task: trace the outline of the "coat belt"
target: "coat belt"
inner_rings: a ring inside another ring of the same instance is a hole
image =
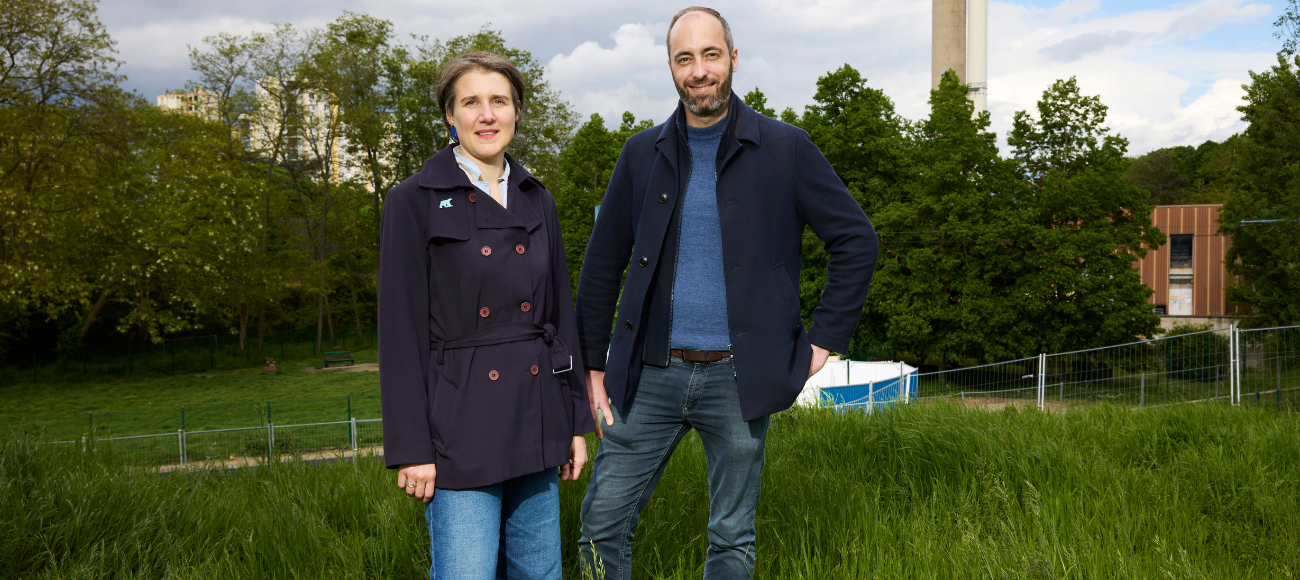
[[[444,364],[444,350],[486,346],[530,340],[540,337],[550,347],[553,375],[572,370],[573,365],[572,357],[563,341],[557,336],[555,327],[551,323],[540,324],[524,322],[497,324],[468,332],[447,341],[431,341],[431,349],[436,351],[436,361],[439,365]]]

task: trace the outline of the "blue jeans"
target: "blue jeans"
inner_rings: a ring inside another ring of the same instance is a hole
[[[710,498],[709,543],[704,575],[706,579],[751,578],[755,562],[755,507],[758,502],[768,416],[747,423],[742,419],[737,382],[730,357],[714,363],[695,363],[672,357],[667,368],[645,366],[632,404],[622,411],[613,408],[614,426],[604,426],[604,437],[597,452],[590,484],[582,505],[580,550],[585,567],[598,566],[608,579],[631,579],[631,543],[639,515],[646,505],[675,447],[692,427],[698,431],[706,454]]]
[[[553,468],[490,485],[466,490],[437,489],[425,509],[431,543],[432,566],[430,572],[431,580],[464,580],[519,579],[560,580],[562,574],[559,515],[558,470]]]

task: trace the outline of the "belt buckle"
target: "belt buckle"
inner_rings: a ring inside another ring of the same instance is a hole
[[[558,375],[565,372],[571,371],[573,368],[573,358],[571,354],[569,357],[569,363],[567,368],[552,371],[552,375]]]

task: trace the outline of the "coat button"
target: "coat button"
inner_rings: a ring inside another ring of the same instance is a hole
[[[630,330],[629,331],[633,329],[633,323],[630,321],[625,321],[625,326],[626,330]]]
[[[539,367],[538,366],[534,364],[533,366],[532,364],[529,370],[532,375],[537,375],[539,371]]]
[[[479,311],[479,315],[485,318],[489,316],[490,312],[489,308],[485,307],[481,307]]]
[[[644,267],[648,265],[649,261],[647,257],[643,256],[638,261],[639,265]]]
[[[530,303],[526,301],[522,303],[520,308],[522,312],[528,312],[532,309]]]
[[[481,254],[484,256],[490,256],[492,252],[490,247],[486,246],[481,247]]]
[[[493,381],[494,381],[498,380],[499,376],[499,372],[495,370],[491,370],[488,374],[489,379]]]
[[[665,193],[661,193],[659,197],[659,202],[661,203],[665,203],[668,199],[668,195]]]
[[[515,248],[516,253],[521,255],[525,253],[525,247],[521,244],[517,244]]]
[[[468,201],[472,203],[476,201],[476,196],[474,192],[470,192],[468,195]]]

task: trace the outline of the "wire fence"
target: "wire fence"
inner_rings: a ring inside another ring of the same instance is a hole
[[[1271,405],[1279,409],[1296,409],[1300,401],[1300,326],[1243,330],[1234,326],[1227,329],[1201,331],[1120,345],[1053,354],[977,366],[918,374],[918,401],[948,399],[968,405],[1001,406],[1008,404],[1032,404],[1043,410],[1104,402],[1137,407],[1192,403]]]
[[[899,363],[896,375],[865,384],[820,388],[822,402],[841,408],[863,408],[873,411],[887,405],[946,400],[972,406],[1034,405],[1047,411],[1104,402],[1135,407],[1204,403],[1300,410],[1300,326],[1245,330],[1237,328],[1198,332],[1100,348],[1052,354],[957,369],[918,373]],[[58,416],[0,418],[0,424],[42,434],[49,444],[104,448],[128,457],[132,462],[164,470],[202,466],[243,466],[273,461],[382,454],[382,422],[378,394],[340,399],[319,399],[162,410]]]
[[[28,358],[10,360],[0,368],[0,385],[26,383],[36,384],[100,379],[106,376],[163,375],[204,372],[264,366],[268,359],[283,361],[320,357],[323,353],[317,348],[315,328],[298,331],[281,331],[261,337],[249,336],[242,348],[237,337],[217,334],[169,339],[142,345],[127,339],[118,343],[84,347],[72,353],[39,355],[34,353]],[[326,351],[370,349],[374,347],[375,327],[351,328],[341,325],[335,333],[325,332],[322,349]]]
[[[241,467],[280,461],[309,459],[352,458],[368,455],[382,455],[382,419],[357,419],[353,417],[346,421],[277,425],[273,423],[250,427],[189,431],[180,428],[176,432],[114,437],[84,436],[78,440],[52,441],[47,444],[79,446],[83,452],[93,449],[102,450],[124,458],[131,463],[164,471],[191,468],[215,468]]]

